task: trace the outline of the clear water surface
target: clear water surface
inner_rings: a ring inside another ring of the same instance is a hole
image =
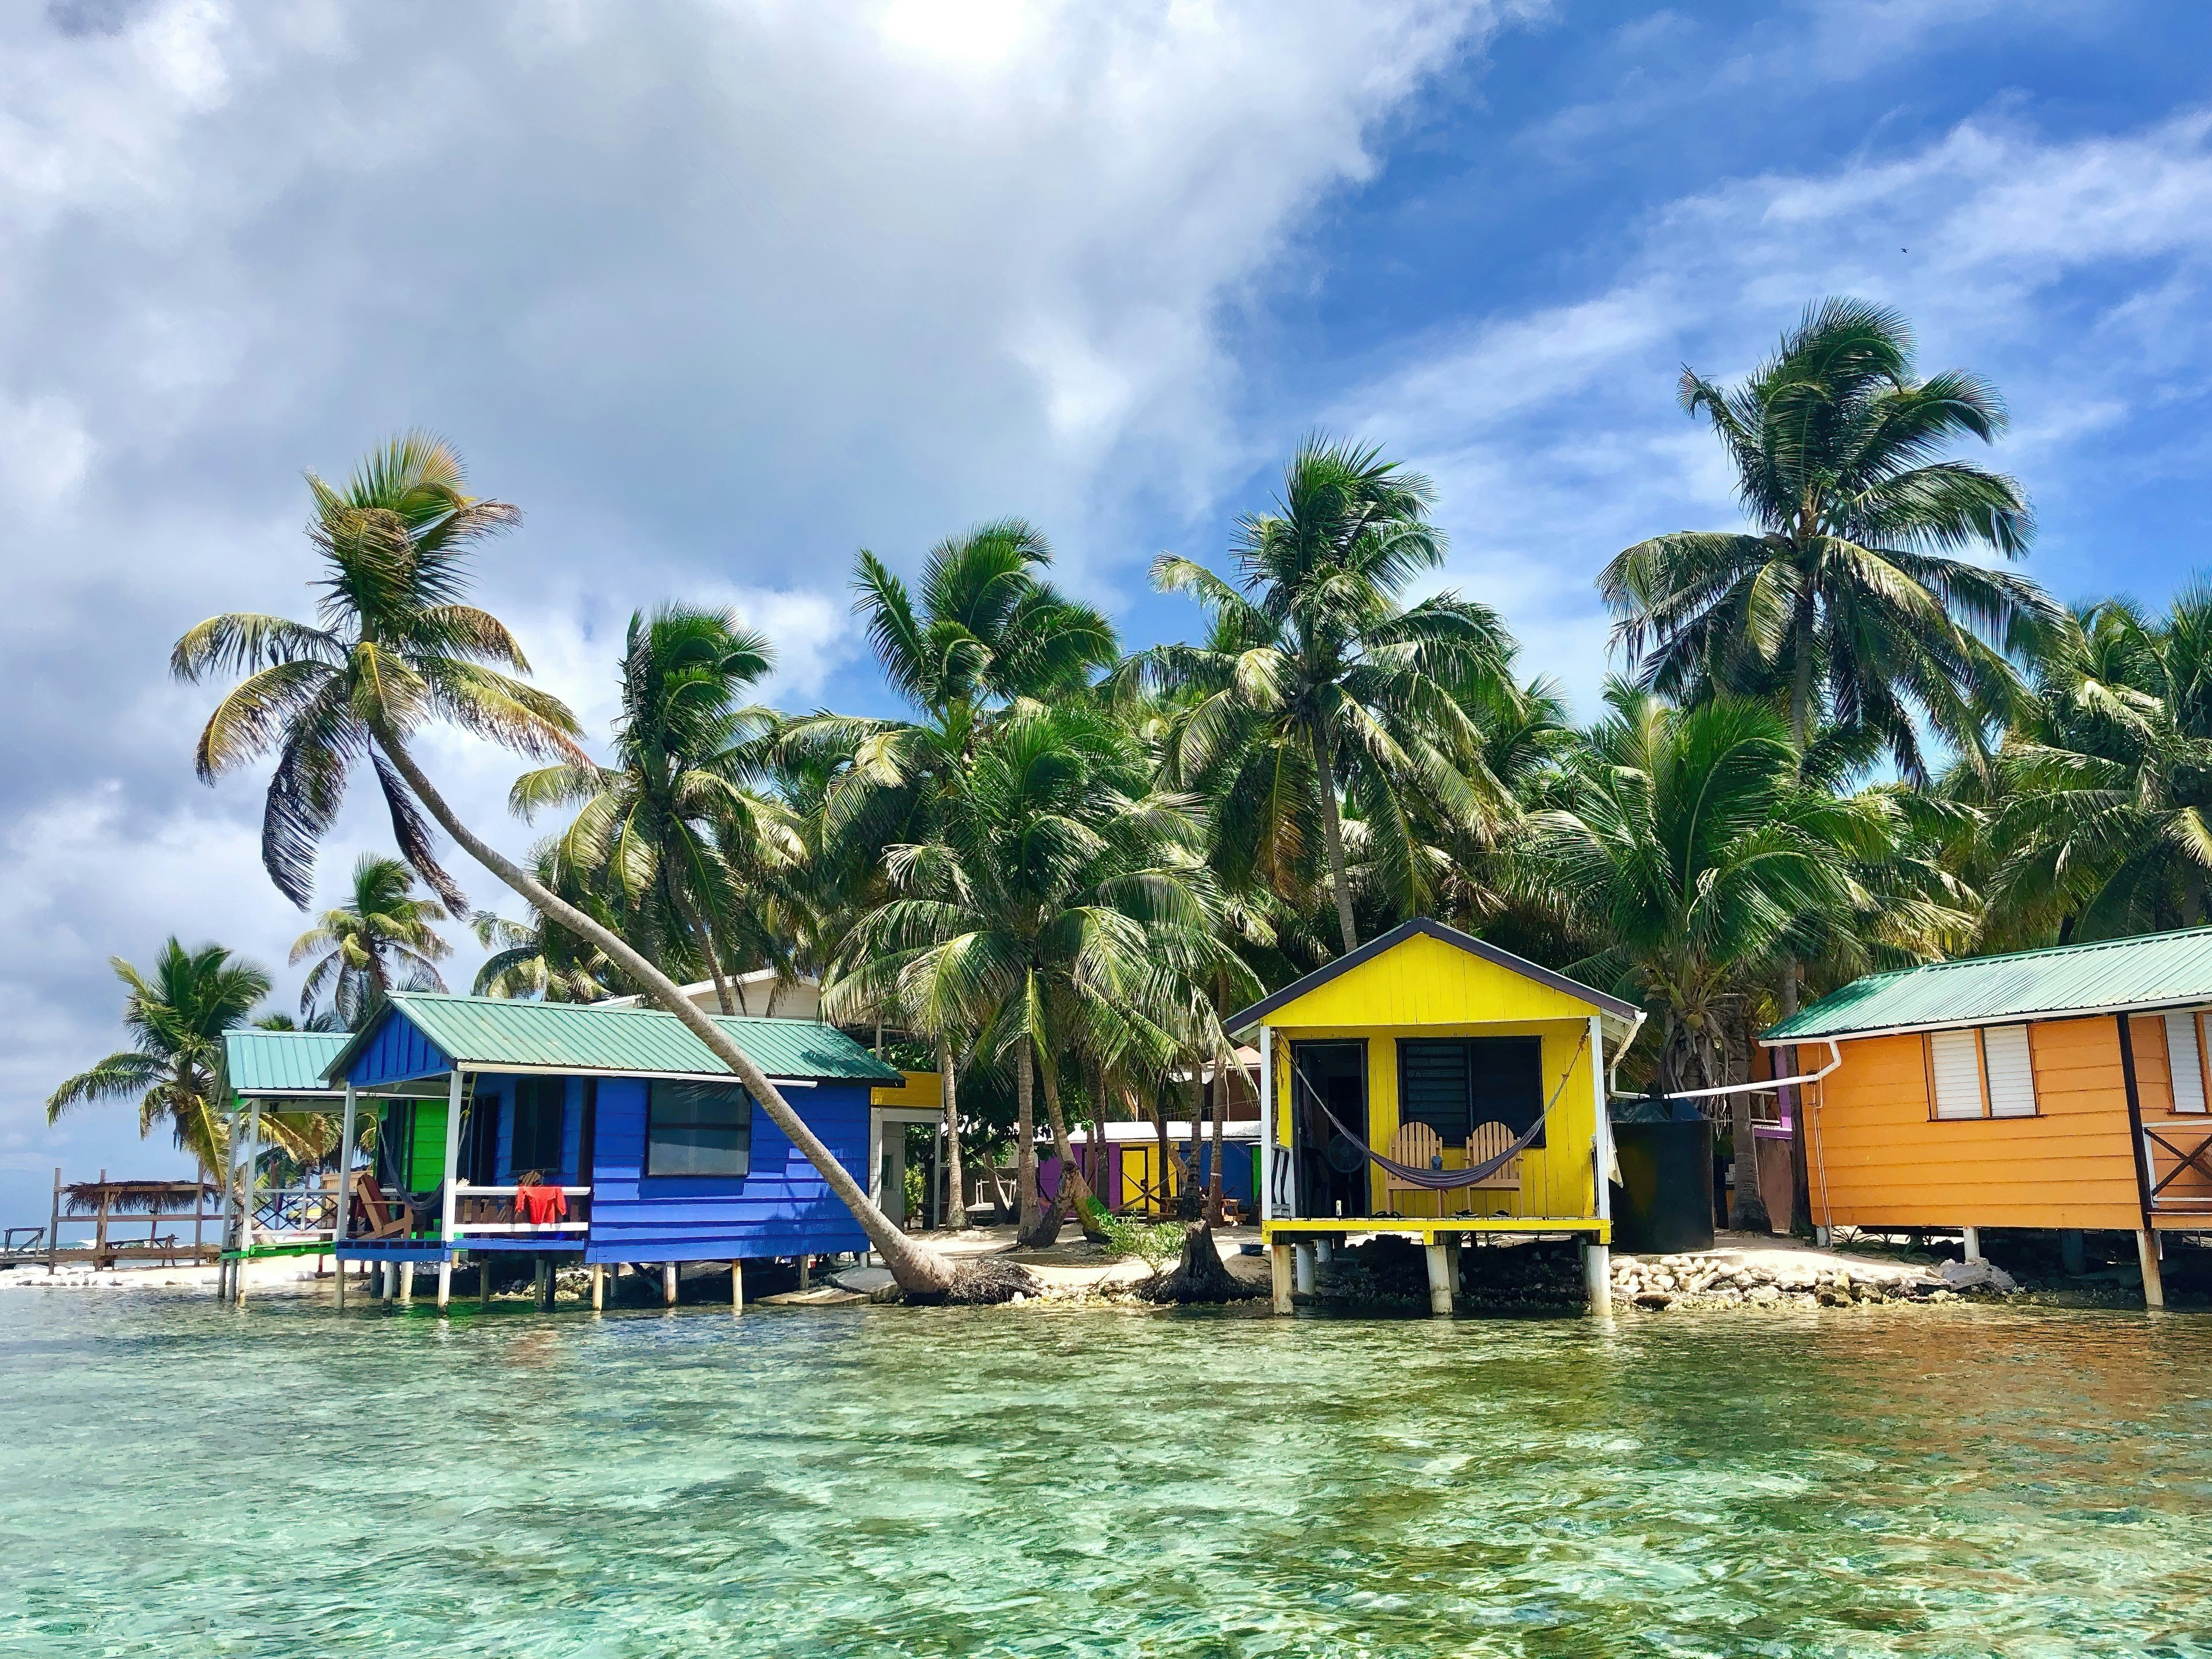
[[[0,1653],[46,1656],[1425,1656],[2212,1654],[2212,1317],[1970,1308],[1588,1322],[1333,1319],[1027,1310],[586,1313],[390,1314],[272,1300],[229,1314],[204,1297],[15,1291],[0,1299]]]

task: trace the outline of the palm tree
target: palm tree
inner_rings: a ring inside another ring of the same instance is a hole
[[[831,1007],[895,997],[927,1031],[979,1031],[981,1051],[1012,1060],[1017,1094],[1016,1156],[1023,1239],[1048,1243],[1062,1209],[1046,1215],[1038,1194],[1035,1148],[1035,1097],[1041,1079],[1062,1169],[1073,1168],[1060,1098],[1060,1060],[1073,1048],[1109,1053],[1138,1028],[1167,1024],[1171,969],[1206,957],[1211,925],[1204,870],[1188,848],[1194,829],[1181,803],[1147,794],[1143,759],[1123,730],[1092,708],[1021,703],[997,724],[940,799],[937,839],[891,848],[886,860],[896,895],[860,919],[853,933],[848,966],[830,989]]]
[[[1492,821],[1505,798],[1482,766],[1481,734],[1468,710],[1479,695],[1508,678],[1511,645],[1493,611],[1447,592],[1405,609],[1397,599],[1410,580],[1444,562],[1443,534],[1428,519],[1435,491],[1428,480],[1382,459],[1378,449],[1312,440],[1292,457],[1275,511],[1243,519],[1234,551],[1241,586],[1233,586],[1191,560],[1163,554],[1152,568],[1157,588],[1192,593],[1211,615],[1206,644],[1162,646],[1133,657],[1117,677],[1124,691],[1153,690],[1178,704],[1170,773],[1219,798],[1228,844],[1253,848],[1252,864],[1288,899],[1319,830],[1343,950],[1358,943],[1339,790],[1355,805],[1367,840],[1366,860],[1390,909],[1407,915],[1425,908],[1431,888],[1406,807],[1419,800],[1444,821],[1473,829]]]
[[[1876,794],[1839,799],[1800,782],[1798,750],[1778,710],[1762,702],[1722,696],[1681,711],[1618,681],[1607,692],[1613,715],[1589,735],[1588,754],[1563,786],[1561,805],[1530,816],[1522,850],[1524,879],[1576,902],[1607,945],[1571,970],[1643,1004],[1656,1027],[1656,1086],[1668,1092],[1725,1085],[1724,1033],[1778,961],[1812,942],[1808,918],[1820,919],[1829,939],[1874,921],[1876,899],[1855,877],[1855,865],[1882,856],[1896,832],[1893,808]],[[1736,1187],[1731,1225],[1763,1231],[1767,1218],[1758,1193],[1748,1096],[1734,1096]]]
[[[2008,656],[2034,656],[2065,626],[2064,612],[2028,579],[1954,556],[1984,550],[2015,560],[2025,554],[2033,527],[2025,495],[2013,478],[1939,454],[1963,436],[1992,442],[2007,424],[2000,398],[1984,380],[1959,370],[1913,379],[1913,331],[1899,313],[1854,301],[1832,298],[1811,307],[1747,380],[1731,390],[1685,368],[1679,393],[1686,411],[1707,417],[1729,453],[1750,530],[1663,534],[1623,550],[1601,572],[1598,585],[1642,684],[1693,702],[1710,687],[1781,698],[1792,738],[1802,750],[1820,720],[1872,731],[1910,781],[1927,782],[1919,722],[1964,750],[1978,752],[1986,723],[2014,714],[2024,701]]]
[[[605,768],[568,762],[524,775],[513,787],[509,805],[526,819],[550,805],[576,805],[577,817],[554,845],[562,865],[611,884],[633,925],[628,938],[644,954],[659,959],[695,951],[703,962],[724,1014],[738,1012],[728,972],[761,957],[787,968],[783,944],[765,924],[769,913],[743,878],[786,860],[789,836],[780,806],[753,789],[775,719],[771,711],[738,700],[775,668],[775,649],[763,635],[743,627],[731,612],[670,605],[630,619],[623,662],[614,764]]]
[[[359,1030],[397,985],[405,989],[446,989],[435,963],[451,954],[451,948],[430,924],[447,915],[437,901],[415,896],[415,872],[399,859],[364,853],[355,865],[349,901],[324,913],[317,925],[296,939],[289,953],[292,964],[313,959],[303,982],[300,1005],[302,1017],[309,1015],[327,990],[332,1011],[345,1027]]]
[[[471,917],[471,928],[489,955],[480,966],[471,987],[471,994],[505,998],[538,998],[554,1002],[589,1003],[633,993],[622,974],[596,946],[568,932],[557,921],[532,911],[529,921],[520,924],[488,911]],[[537,880],[618,934],[625,932],[625,922],[605,891],[586,884],[561,859],[552,841],[540,842],[532,854]]]
[[[680,987],[625,940],[473,832],[435,788],[412,753],[411,739],[431,720],[445,720],[526,754],[587,766],[569,709],[503,669],[528,670],[521,649],[497,619],[465,602],[469,556],[484,538],[516,520],[514,507],[465,495],[460,459],[447,445],[417,434],[398,439],[364,464],[342,491],[310,477],[317,511],[308,530],[327,569],[317,625],[246,613],[219,616],[195,628],[177,644],[172,667],[187,681],[227,672],[247,676],[219,702],[198,743],[198,769],[207,781],[271,750],[277,757],[264,815],[264,860],[282,890],[304,906],[316,847],[334,817],[351,769],[366,757],[382,786],[403,853],[458,915],[466,906],[433,858],[423,811],[539,914],[600,951],[644,993],[677,1017],[722,1061],[851,1211],[902,1286],[910,1293],[943,1295],[955,1287],[951,1263],[907,1237],[881,1211],[744,1050],[683,994]]]
[[[131,1044],[61,1084],[46,1103],[49,1124],[74,1107],[100,1100],[137,1099],[143,1138],[166,1120],[177,1146],[191,1152],[204,1169],[223,1170],[228,1146],[222,1079],[224,1032],[245,1025],[253,1008],[269,994],[272,983],[266,972],[211,943],[189,951],[173,935],[155,959],[150,977],[118,956],[110,964],[127,991],[123,1019]]]
[[[836,766],[821,801],[825,843],[832,857],[858,851],[872,866],[884,847],[928,840],[937,798],[946,780],[972,756],[996,717],[1017,698],[1054,701],[1084,693],[1094,675],[1118,659],[1115,631],[1101,614],[1064,596],[1040,574],[1052,564],[1049,545],[1039,530],[1018,518],[983,524],[936,544],[924,559],[919,599],[875,555],[862,550],[857,559],[854,605],[885,678],[918,717],[912,720],[871,720],[823,714],[794,724],[783,748],[795,764],[817,755]]]
[[[2087,939],[2203,925],[2212,889],[2212,586],[2200,581],[2184,590],[2161,619],[2126,601],[2109,600],[2084,609],[2075,636],[2052,656],[2041,674],[2039,709],[2008,737],[1999,756],[1988,838],[1996,860],[1990,883],[1991,912],[2025,933]]]

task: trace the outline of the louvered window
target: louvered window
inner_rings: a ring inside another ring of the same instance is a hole
[[[2180,1113],[2203,1114],[2208,1109],[2202,1036],[2202,1013],[2184,1012],[2164,1015],[2174,1110]]]
[[[1934,1117],[1943,1120],[2035,1116],[2038,1109],[2029,1028],[2022,1024],[1931,1033],[1928,1039],[1928,1065]]]

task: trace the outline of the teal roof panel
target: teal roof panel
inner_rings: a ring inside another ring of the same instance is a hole
[[[2201,928],[2001,956],[1961,959],[1862,978],[1820,1000],[1761,1035],[1765,1042],[1980,1024],[2030,1018],[2212,1004],[2212,928]]]
[[[328,1067],[349,1044],[351,1033],[280,1031],[250,1029],[225,1032],[225,1073],[233,1094],[274,1095],[327,1093],[333,1086],[325,1080]]]
[[[663,1011],[404,992],[392,994],[390,1005],[459,1066],[495,1071],[504,1066],[626,1074],[727,1075],[728,1068],[678,1018]],[[770,1077],[896,1084],[903,1076],[833,1026],[800,1020],[713,1015],[715,1021]],[[351,1060],[349,1053],[332,1055],[326,1073],[337,1076]]]

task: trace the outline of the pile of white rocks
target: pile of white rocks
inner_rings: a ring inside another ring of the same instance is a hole
[[[1782,1252],[1767,1253],[1768,1260],[1754,1261],[1735,1250],[1644,1258],[1618,1257],[1612,1270],[1614,1301],[1650,1312],[1692,1308],[1761,1309],[1832,1307],[1907,1301],[1951,1301],[1967,1294],[2007,1294],[2017,1288],[2011,1277],[1985,1261],[1943,1263],[1934,1268],[1887,1263],[1839,1263],[1832,1256],[1798,1261]]]

